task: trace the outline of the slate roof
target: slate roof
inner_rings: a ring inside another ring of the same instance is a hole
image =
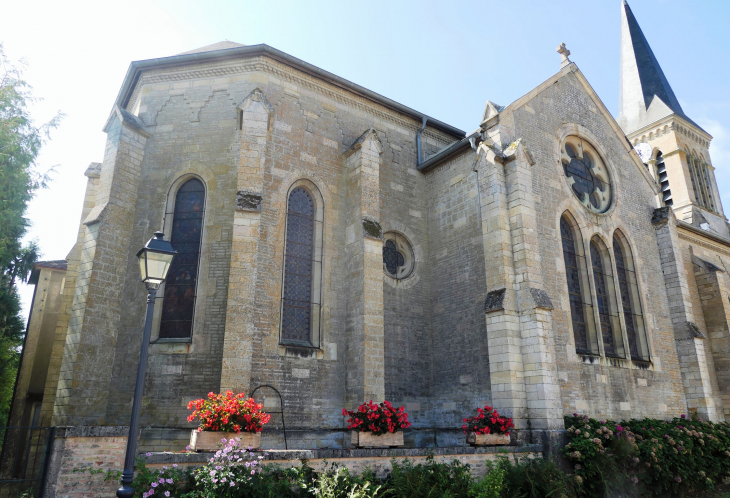
[[[668,115],[675,114],[686,120],[704,132],[700,126],[686,116],[628,4],[625,0],[622,2],[621,23],[621,78],[620,111],[619,122],[626,133],[636,130]]]
[[[219,42],[209,45],[188,51],[176,55],[183,55],[201,53],[227,49],[232,48],[243,47],[245,45],[234,42],[226,40]]]
[[[57,269],[66,270],[67,268],[67,260],[53,260],[51,261],[40,261],[35,264],[34,267],[40,267]]]
[[[48,268],[62,270],[67,270],[67,260],[53,260],[51,261],[42,261],[36,262],[34,266],[28,281],[28,285],[37,285],[40,273],[40,268]]]

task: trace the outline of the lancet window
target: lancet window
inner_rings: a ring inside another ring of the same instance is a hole
[[[622,356],[623,352],[620,323],[618,319],[616,297],[611,263],[607,248],[598,238],[594,237],[590,244],[591,263],[593,272],[597,307],[602,340],[604,348],[604,353],[608,356]]]
[[[622,308],[627,335],[629,349],[632,359],[641,360],[649,360],[647,340],[637,282],[631,251],[621,232],[617,231],[614,235],[613,242],[613,250],[615,259]]]
[[[579,353],[591,354],[591,337],[593,333],[589,288],[582,248],[580,244],[580,237],[578,229],[565,214],[560,221],[560,227],[570,307],[570,311],[576,350]]]
[[[192,178],[180,186],[175,198],[170,243],[177,253],[169,270],[167,279],[164,285],[164,293],[160,318],[159,339],[184,339],[192,336],[194,316],[205,205],[205,187],[200,179]]]
[[[315,187],[307,182],[294,187],[289,193],[287,205],[286,236],[284,263],[284,278],[282,294],[281,325],[281,343],[309,347],[318,347],[321,303],[322,237],[322,222],[323,210],[321,200]]]

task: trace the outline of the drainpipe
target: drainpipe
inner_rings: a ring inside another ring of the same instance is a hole
[[[422,162],[421,135],[425,128],[428,120],[427,116],[423,116],[422,126],[417,132],[416,140],[417,142],[417,166],[421,164]]]

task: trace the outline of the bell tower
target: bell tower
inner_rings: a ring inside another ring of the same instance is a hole
[[[678,219],[722,236],[728,238],[728,226],[721,203],[708,148],[713,137],[687,116],[681,107],[626,0],[621,5],[621,40],[619,124],[661,188],[659,204],[672,207]]]

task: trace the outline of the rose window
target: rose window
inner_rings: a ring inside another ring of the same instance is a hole
[[[605,213],[611,205],[612,193],[612,188],[607,168],[599,155],[593,147],[579,137],[570,136],[566,139],[561,148],[561,160],[567,180],[573,192],[583,205],[594,213]]]
[[[383,264],[384,272],[389,276],[396,279],[403,279],[408,277],[413,271],[415,260],[411,246],[407,239],[402,234],[395,232],[387,232],[384,234],[383,257]]]

